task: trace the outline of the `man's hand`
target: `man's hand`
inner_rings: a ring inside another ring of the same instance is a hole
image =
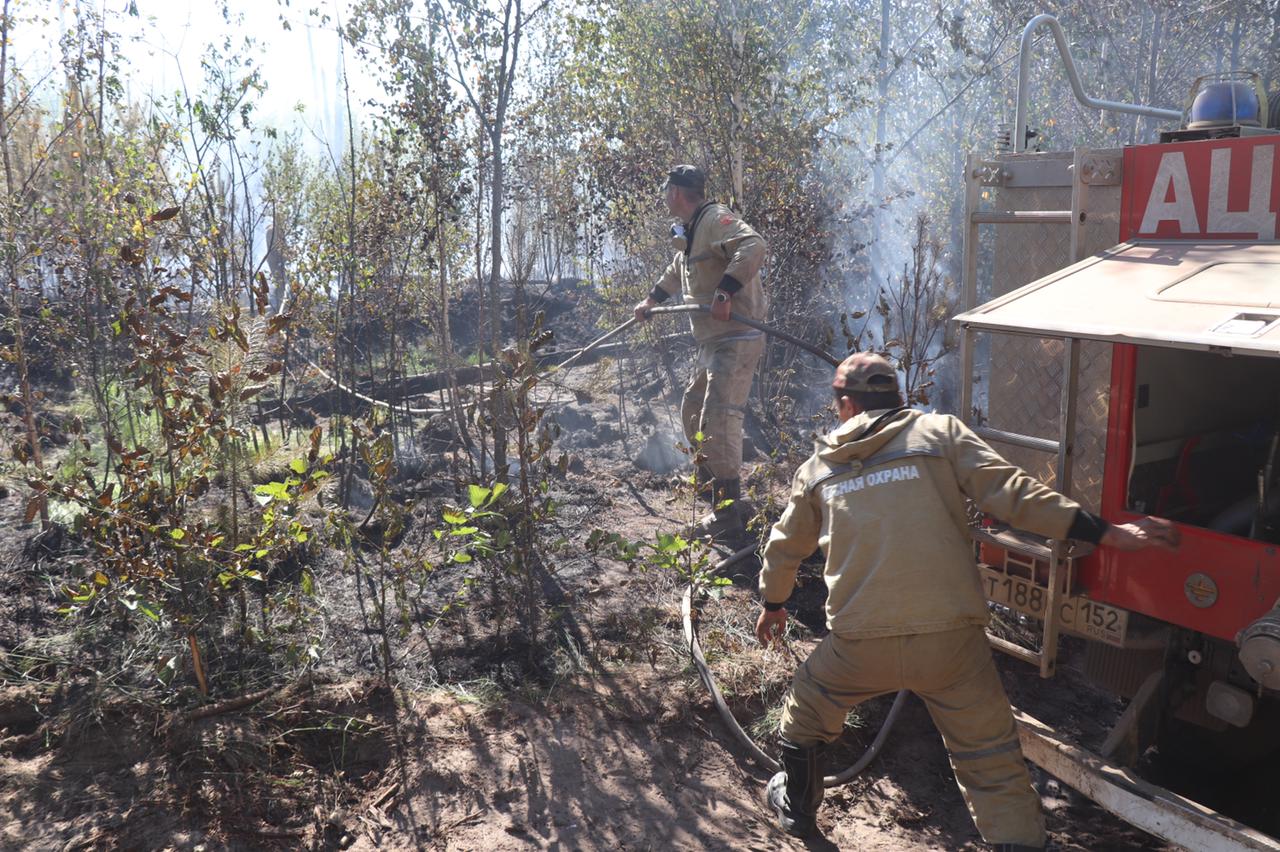
[[[1124,551],[1133,551],[1154,546],[1170,550],[1176,550],[1180,544],[1180,530],[1168,520],[1152,517],[1145,517],[1136,522],[1109,526],[1100,541],[1101,545]]]
[[[762,608],[755,629],[756,635],[762,646],[767,647],[780,640],[785,629],[787,618],[787,612],[785,608],[770,612]]]
[[[635,319],[640,322],[644,322],[650,319],[649,310],[657,306],[658,303],[650,297],[646,297],[642,302],[636,304],[633,311]]]
[[[711,304],[711,314],[712,318],[722,322],[726,322],[730,320],[731,306],[731,301],[732,297],[726,292],[721,290],[717,290],[714,295]]]

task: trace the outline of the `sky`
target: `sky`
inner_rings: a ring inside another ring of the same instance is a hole
[[[319,151],[327,145],[336,153],[345,149],[346,130],[341,47],[335,30],[339,3],[329,0],[255,0],[227,0],[232,22],[228,24],[214,0],[85,0],[16,0],[12,6],[21,20],[13,38],[17,61],[29,80],[54,65],[59,35],[74,26],[77,6],[105,12],[113,28],[123,36],[120,41],[124,82],[129,100],[139,104],[151,97],[172,97],[185,80],[188,91],[196,92],[202,83],[201,58],[209,44],[231,37],[233,49],[242,46],[247,36],[258,44],[251,54],[257,61],[268,89],[258,102],[257,121],[283,131],[298,129],[305,145]],[[346,61],[352,89],[352,107],[358,118],[362,102],[378,91],[373,79],[349,50]],[[307,12],[312,7],[331,15],[328,24]],[[21,21],[42,15],[45,21]],[[132,4],[138,15],[125,14]]]

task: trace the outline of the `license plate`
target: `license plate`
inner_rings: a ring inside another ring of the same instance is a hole
[[[1128,611],[1078,596],[1065,596],[1058,599],[1058,622],[1060,630],[1122,648],[1127,630]],[[1024,578],[1009,575],[984,565],[979,565],[983,588],[988,600],[1017,611],[1043,620],[1048,606],[1048,589]]]

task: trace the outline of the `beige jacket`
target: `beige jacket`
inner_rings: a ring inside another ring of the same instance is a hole
[[[783,602],[790,596],[799,563],[820,546],[826,558],[827,622],[832,632],[851,638],[927,633],[987,623],[988,611],[975,565],[966,516],[966,496],[982,510],[1013,526],[1052,538],[1064,538],[1080,507],[1009,463],[953,416],[904,410],[889,414],[879,427],[868,434],[869,426],[887,412],[870,412],[854,417],[817,442],[816,451],[796,472],[788,507],[773,528],[765,550],[759,588],[765,602]]]
[[[744,286],[732,298],[731,309],[746,318],[762,321],[767,318],[767,306],[759,275],[766,253],[765,240],[724,204],[709,202],[694,216],[692,239],[687,251],[676,253],[657,286],[669,295],[682,293],[685,301],[700,304],[710,304],[714,292],[727,273]],[[746,334],[757,334],[756,330],[737,322],[720,322],[702,313],[691,315],[694,336],[699,343]]]

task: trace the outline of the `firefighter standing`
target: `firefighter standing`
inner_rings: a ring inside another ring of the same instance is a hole
[[[788,507],[771,532],[760,577],[762,608],[755,631],[765,645],[781,635],[787,616],[782,604],[790,595],[799,563],[823,544],[829,633],[797,672],[785,703],[781,727],[784,771],[772,778],[766,795],[788,834],[811,834],[823,792],[822,747],[838,737],[850,708],[877,695],[909,688],[923,700],[948,749],[952,768],[977,828],[986,841],[1007,850],[1044,848],[1044,819],[1022,755],[1014,720],[984,633],[989,614],[975,566],[965,507],[966,496],[982,510],[1016,527],[1056,539],[1070,538],[1130,550],[1155,545],[1176,548],[1179,534],[1171,523],[1150,517],[1133,524],[1111,526],[1004,460],[955,417],[903,408],[895,370],[881,357],[859,352],[838,366],[833,384],[841,425],[817,442],[816,451],[795,474]]]
[[[637,319],[647,320],[649,309],[679,293],[686,302],[710,305],[710,314],[692,314],[692,328],[698,347],[692,377],[682,399],[681,416],[685,439],[693,446],[697,433],[704,435],[699,483],[712,485],[708,492],[713,510],[698,526],[695,533],[728,539],[743,532],[745,519],[739,504],[744,412],[755,370],[764,347],[764,332],[730,319],[731,312],[751,320],[765,320],[767,306],[759,275],[766,251],[765,241],[727,206],[705,199],[705,174],[693,165],[680,165],[669,171],[665,199],[669,211],[681,221],[672,230],[675,255],[649,296],[634,308]]]

